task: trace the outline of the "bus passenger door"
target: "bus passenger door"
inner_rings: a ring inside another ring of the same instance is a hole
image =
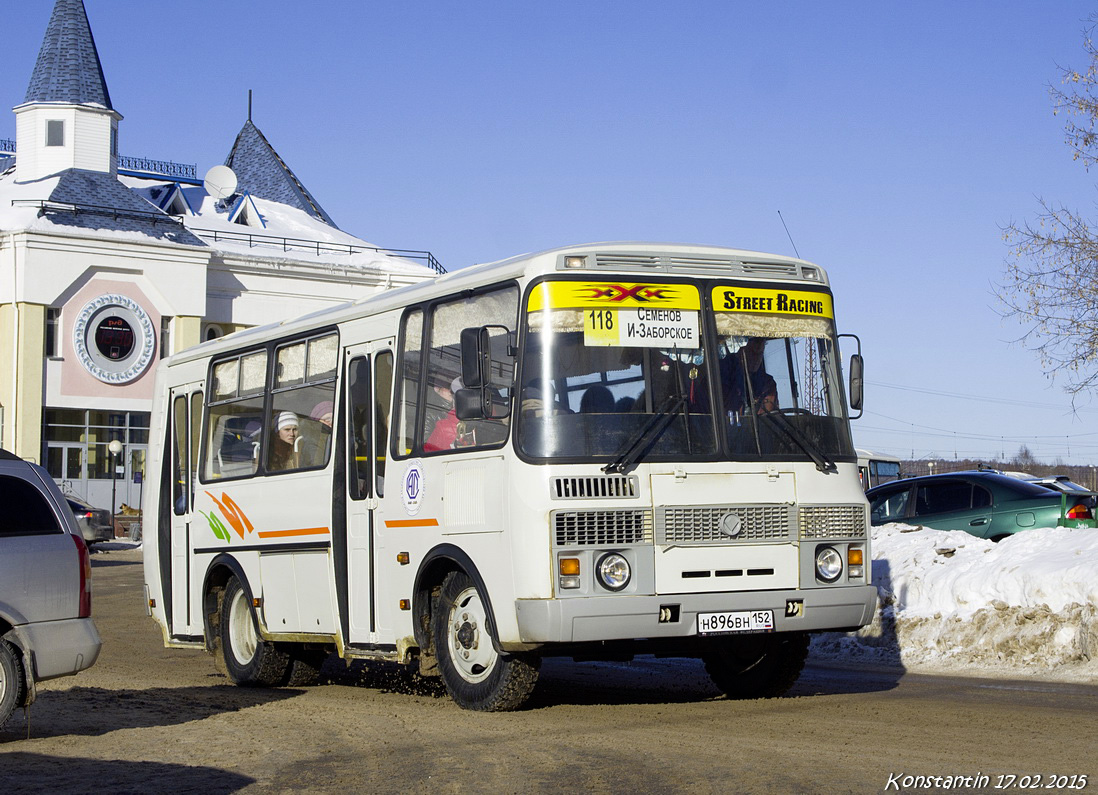
[[[196,632],[190,628],[194,617],[190,563],[191,533],[198,453],[198,445],[202,413],[202,384],[190,384],[171,389],[171,450],[173,474],[169,511],[171,517],[168,544],[170,555],[166,555],[162,539],[160,548],[161,572],[165,571],[164,558],[170,558],[170,576],[162,578],[165,597],[170,600],[170,630],[173,638],[201,634],[201,628]],[[155,517],[146,517],[146,521],[152,522]]]
[[[375,516],[379,497],[384,495],[386,454],[392,391],[393,357],[391,340],[351,347],[347,351],[347,408],[345,431],[347,458],[347,599],[344,629],[350,644],[369,644],[378,642],[375,583]]]

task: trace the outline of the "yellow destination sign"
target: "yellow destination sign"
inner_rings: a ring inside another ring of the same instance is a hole
[[[570,309],[596,307],[615,308],[635,308],[639,307],[665,309],[700,310],[700,298],[698,289],[691,285],[644,282],[621,282],[613,280],[599,281],[550,281],[539,284],[531,291],[528,303],[528,311],[538,311],[544,309]]]
[[[744,312],[768,314],[799,315],[834,318],[832,299],[831,295],[825,292],[763,288],[753,288],[720,286],[713,289],[711,298],[715,312]]]

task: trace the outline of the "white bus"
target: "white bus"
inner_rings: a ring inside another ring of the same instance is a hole
[[[327,655],[414,663],[422,675],[440,675],[453,699],[464,708],[493,711],[520,707],[533,689],[542,657],[625,660],[640,654],[701,659],[716,685],[731,697],[775,696],[790,688],[803,668],[810,632],[857,629],[870,621],[877,601],[870,575],[869,523],[849,427],[829,282],[819,266],[786,257],[715,247],[614,243],[564,248],[466,269],[307,316],[240,332],[180,353],[162,362],[157,374],[145,516],[144,572],[149,610],[169,647],[201,647],[221,658],[234,683],[267,686],[308,684]],[[851,406],[861,407],[861,357],[851,356]]]
[[[902,478],[901,467],[902,462],[900,458],[863,449],[857,449],[859,477],[865,490]]]

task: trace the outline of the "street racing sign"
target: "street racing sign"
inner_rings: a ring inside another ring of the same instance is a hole
[[[700,347],[700,296],[697,288],[693,285],[605,281],[542,282],[530,294],[527,310],[533,313],[542,310],[570,310],[579,316],[585,346],[618,346],[696,349]]]
[[[782,315],[796,315],[834,319],[832,296],[825,292],[775,288],[758,288],[719,286],[713,289],[711,297],[713,307],[716,312],[773,314]]]

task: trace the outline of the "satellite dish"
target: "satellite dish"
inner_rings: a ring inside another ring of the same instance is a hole
[[[215,165],[206,173],[203,184],[205,191],[213,198],[218,200],[230,197],[236,191],[238,184],[238,178],[230,167],[223,165]]]

